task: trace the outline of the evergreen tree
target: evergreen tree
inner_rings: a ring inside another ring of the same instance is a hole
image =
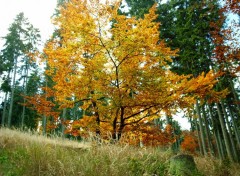
[[[126,0],[126,2],[129,8],[129,12],[128,13],[132,16],[134,16],[138,18],[143,18],[144,16],[144,14],[148,13],[149,9],[158,1],[156,0]]]
[[[22,68],[24,75],[23,74],[24,79],[23,84],[24,93],[27,93],[26,87],[29,71],[32,65],[31,56],[36,50],[36,45],[40,38],[39,31],[36,29],[29,23],[27,18],[25,18],[23,13],[21,13],[16,16],[16,18],[9,28],[9,33],[4,37],[5,43],[3,48],[1,57],[6,68],[5,72],[7,72],[6,83],[11,81],[11,90],[9,102],[10,102],[8,116],[7,126],[10,127],[12,122],[13,113],[13,109],[16,110],[13,106],[16,105],[14,102],[16,83],[19,77],[18,71]],[[3,113],[2,122],[3,126],[5,122],[5,117],[6,113]],[[22,122],[24,122],[25,108],[24,108],[22,113],[22,118],[23,118]],[[7,102],[7,91],[6,93],[4,102]],[[6,108],[6,106],[3,107]]]

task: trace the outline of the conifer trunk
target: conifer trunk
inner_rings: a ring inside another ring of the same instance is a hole
[[[199,104],[197,99],[196,104],[196,108],[198,116],[199,121],[200,133],[201,140],[203,151],[203,153],[206,157],[207,155],[207,149],[205,141],[204,130],[203,123],[200,111],[200,109]]]
[[[211,121],[213,128],[213,132],[214,138],[216,142],[216,145],[219,158],[222,160],[224,159],[224,157],[222,153],[223,153],[222,149],[220,145],[221,145],[217,135],[217,130],[218,130],[216,125],[215,123],[215,119],[214,121],[212,110],[209,104],[207,104],[208,110],[209,108],[209,113]]]
[[[236,91],[234,87],[233,81],[230,79],[229,79],[231,90],[233,94],[233,96],[237,106],[237,110],[240,115],[240,108],[239,99]]]
[[[27,81],[28,75],[28,66],[26,66],[25,75],[23,86],[24,86],[24,96],[25,96],[27,95],[27,85],[28,79]],[[23,108],[22,114],[21,125],[22,130],[23,129],[25,121],[25,114],[26,106],[25,108],[26,98],[24,97],[23,100],[24,105]]]
[[[197,120],[195,118],[194,122],[195,121],[197,133],[198,138],[199,148],[201,155],[204,155],[202,145],[201,139],[200,132]]]
[[[219,151],[221,151],[221,155],[224,160],[226,157],[226,151],[224,143],[224,141],[221,136],[220,131],[220,129],[217,129],[217,133],[215,134],[217,134],[217,138],[219,142],[219,145],[221,150]]]
[[[9,127],[11,126],[12,116],[13,107],[13,103],[15,88],[16,70],[17,72],[17,56],[14,60],[14,66],[13,79],[11,91],[10,107],[9,109],[8,122],[7,126]]]
[[[226,129],[224,118],[223,118],[219,104],[217,102],[216,107],[217,105],[217,110],[218,114],[221,127],[224,139],[224,141],[228,157],[231,161],[234,161],[234,158],[232,153],[231,146],[229,141],[229,137]]]
[[[239,148],[240,150],[240,133],[237,127],[233,114],[231,109],[228,104],[226,105],[228,110],[229,110],[229,112],[233,126],[234,131],[237,142],[237,148]]]
[[[206,138],[207,138],[208,146],[210,153],[211,156],[215,156],[214,155],[213,145],[212,145],[210,133],[209,126],[207,119],[205,109],[203,105],[202,108],[203,118],[205,126]]]
[[[223,101],[219,102],[221,103],[222,110],[225,118],[227,127],[229,132],[229,136],[232,148],[232,150],[234,161],[238,161],[238,157],[235,144],[232,134],[232,129],[231,129],[227,114],[225,110],[224,104]]]

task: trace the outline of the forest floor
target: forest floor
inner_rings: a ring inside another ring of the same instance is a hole
[[[29,132],[22,132],[18,130],[12,130],[4,128],[0,128],[0,176],[54,176],[76,175],[85,176],[156,176],[160,175],[167,176],[169,175],[169,160],[174,154],[169,150],[164,150],[160,148],[140,148],[127,145],[107,144],[99,145],[93,142],[81,142],[55,137],[46,137]],[[195,161],[200,175],[215,176],[240,176],[240,164],[232,163],[215,159],[211,157],[204,157],[194,156]]]

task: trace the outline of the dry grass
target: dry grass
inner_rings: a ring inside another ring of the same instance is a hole
[[[232,163],[227,160],[223,161],[219,160],[215,158],[209,157],[195,157],[195,161],[198,168],[202,173],[203,175],[212,176],[240,176],[240,164],[238,163]]]
[[[162,149],[150,148],[144,149],[133,147],[126,145],[99,145],[95,143],[81,143],[76,141],[72,141],[60,138],[48,138],[33,134],[25,133],[18,131],[1,128],[0,131],[0,176],[53,176],[55,175],[60,176],[70,175],[87,176],[138,176],[169,175],[168,170],[168,160],[173,154],[169,151],[163,151]],[[212,176],[230,175],[237,176],[235,173],[240,173],[240,167],[236,164],[229,164],[227,167],[219,161],[211,158],[206,158],[194,157],[198,168],[203,175]]]
[[[80,143],[76,141],[65,139],[63,139],[59,137],[54,136],[52,137],[46,137],[33,132],[24,132],[17,130],[13,130],[5,128],[0,128],[0,146],[4,148],[8,146],[9,144],[10,146],[13,144],[18,143],[18,145],[24,145],[36,143],[40,143],[44,146],[45,145],[58,146],[74,148],[81,148],[85,149],[90,147],[90,143],[84,142],[85,143]]]

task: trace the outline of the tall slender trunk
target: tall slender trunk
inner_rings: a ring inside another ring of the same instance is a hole
[[[220,129],[217,129],[217,133],[215,134],[217,134],[217,138],[219,142],[219,145],[221,150],[219,151],[221,151],[221,155],[224,160],[226,157],[226,148],[224,147],[225,145],[224,146],[224,141],[221,136],[220,131]]]
[[[200,109],[199,104],[197,99],[196,104],[196,108],[198,116],[199,121],[200,133],[201,141],[202,143],[203,153],[206,157],[207,155],[207,149],[205,141],[204,130],[203,123],[200,111]]]
[[[213,128],[213,132],[214,138],[216,142],[217,150],[219,158],[222,160],[224,159],[223,151],[221,151],[220,141],[219,140],[217,134],[217,130],[218,130],[216,125],[215,123],[215,119],[214,121],[212,110],[209,104],[207,104],[207,105],[209,112],[210,117]]]
[[[10,107],[9,109],[8,122],[7,126],[10,127],[11,125],[12,115],[13,107],[13,103],[15,88],[16,70],[17,72],[17,56],[14,60],[15,64],[14,62],[14,69],[13,78],[11,92]]]
[[[46,135],[47,131],[47,122],[46,111],[46,107],[44,107],[44,113],[42,117],[42,129],[43,127],[42,134],[45,135]],[[45,76],[45,87],[47,87],[47,80]],[[47,100],[47,96],[45,91],[45,100]]]
[[[24,96],[25,96],[27,95],[27,90],[28,76],[28,66],[26,66],[25,73],[24,84],[23,82],[24,90]],[[22,114],[21,125],[22,130],[23,129],[25,122],[25,114],[26,106],[25,108],[26,98],[24,97],[23,100],[24,105],[23,108]]]
[[[204,155],[203,150],[201,138],[200,133],[200,131],[197,120],[195,118],[194,122],[195,121],[197,133],[198,138],[199,148],[201,155]]]
[[[231,90],[233,94],[233,96],[237,106],[237,110],[240,115],[240,109],[239,98],[237,97],[239,97],[234,87],[233,81],[230,79],[229,79]]]
[[[237,127],[236,120],[235,122],[234,116],[231,109],[227,103],[226,105],[227,107],[230,115],[233,126],[234,131],[237,142],[238,147],[236,148],[240,149],[240,133]]]
[[[216,107],[217,105],[217,110],[218,114],[221,127],[223,135],[225,145],[227,153],[228,156],[231,161],[234,161],[234,158],[232,153],[231,146],[229,141],[229,137],[226,129],[224,118],[223,118],[221,110],[219,105],[217,102]]]
[[[236,148],[234,140],[232,134],[232,130],[229,122],[227,113],[226,113],[223,101],[221,99],[220,105],[221,103],[222,110],[225,117],[227,127],[229,132],[229,136],[232,148],[233,157],[235,161],[238,161],[238,157]]]
[[[196,128],[194,124],[193,118],[191,117],[189,117],[190,129],[191,132],[194,132]]]
[[[205,108],[206,107],[202,106],[203,122],[204,120],[205,128],[206,136],[208,144],[208,146],[210,153],[211,156],[214,156],[214,152],[213,147],[211,140],[210,131],[209,126],[206,115]]]

